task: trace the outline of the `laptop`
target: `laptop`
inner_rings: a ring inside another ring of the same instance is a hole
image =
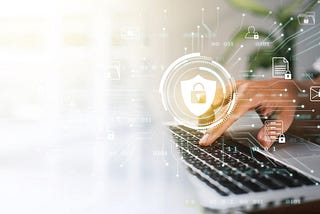
[[[198,143],[203,134],[201,131],[172,123],[166,125],[171,135],[170,141],[175,144],[178,152],[185,167],[189,179],[194,186],[199,202],[202,206],[211,210],[225,212],[250,211],[277,207],[284,205],[295,205],[320,199],[320,167],[318,162],[320,159],[320,146],[308,141],[290,134],[286,134],[286,144],[277,144],[268,151],[261,148],[255,138],[257,130],[249,130],[230,132],[226,133],[210,146],[204,147],[199,145]]]
[[[299,204],[320,199],[320,146],[311,142],[288,133],[282,134],[268,151],[261,148],[259,143],[256,139],[257,133],[256,129],[228,131],[210,146],[205,147],[199,146],[199,141],[203,134],[202,130],[209,127],[218,125],[223,122],[227,115],[232,113],[236,95],[236,88],[232,77],[220,64],[207,57],[202,56],[198,53],[193,53],[180,58],[170,65],[164,74],[160,86],[160,91],[164,108],[174,117],[176,122],[167,124],[168,130],[171,134],[171,143],[175,144],[181,160],[189,172],[188,176],[194,185],[200,203],[203,207],[213,210],[226,212],[249,211],[264,209],[285,205]],[[208,105],[212,104],[219,86],[220,90],[218,94],[228,101],[222,102],[220,110],[207,114]],[[283,122],[271,121],[269,125],[276,126],[270,131],[274,132],[279,124]],[[252,119],[248,118],[244,126],[238,125],[238,127],[248,127],[248,124],[252,124]],[[202,116],[206,120],[198,126],[194,126]],[[206,100],[201,100],[202,94],[205,95]],[[231,96],[226,91],[232,91]],[[207,121],[209,125],[202,126]],[[213,114],[214,120],[209,119]]]

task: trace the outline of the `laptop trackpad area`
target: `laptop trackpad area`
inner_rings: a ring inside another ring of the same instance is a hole
[[[292,137],[289,136],[287,142],[283,144],[277,143],[273,149],[270,149],[270,152],[274,158],[283,161],[292,166],[316,178],[320,179],[320,166],[319,162],[320,158],[320,145],[314,144],[304,140],[300,138]]]

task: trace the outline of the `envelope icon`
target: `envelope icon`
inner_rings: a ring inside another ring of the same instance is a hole
[[[311,86],[310,89],[310,101],[313,102],[320,102],[320,86]]]

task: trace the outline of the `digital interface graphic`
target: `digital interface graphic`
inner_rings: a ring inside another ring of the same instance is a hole
[[[206,128],[212,126],[217,126],[222,123],[232,112],[235,102],[235,96],[236,92],[235,83],[233,79],[227,71],[221,65],[207,57],[200,56],[200,54],[194,53],[182,57],[176,60],[165,72],[162,78],[160,88],[160,92],[162,96],[162,101],[164,106],[173,116],[178,122],[190,127],[197,128]]]
[[[194,1],[168,0],[14,0],[2,2],[0,9],[0,172],[1,203],[0,213],[27,213],[38,214],[75,213],[79,214],[130,213],[181,213],[188,214],[213,212],[229,213],[288,208],[288,213],[296,213],[296,206],[307,205],[300,209],[305,213],[317,213],[320,209],[320,77],[320,0],[198,0]]]

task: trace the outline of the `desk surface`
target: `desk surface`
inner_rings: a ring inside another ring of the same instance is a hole
[[[86,121],[78,121],[67,127],[62,123],[51,125],[33,122],[8,122],[1,124],[0,143],[0,199],[1,203],[0,213],[30,213],[34,214],[53,213],[67,214],[96,213],[199,213],[200,209],[196,203],[193,195],[189,192],[183,177],[176,177],[176,173],[182,165],[177,164],[170,152],[169,144],[165,145],[163,140],[152,140],[153,131],[137,128],[127,129],[125,133],[119,134],[123,129],[113,129],[115,136],[105,138],[100,134],[95,132]]]

